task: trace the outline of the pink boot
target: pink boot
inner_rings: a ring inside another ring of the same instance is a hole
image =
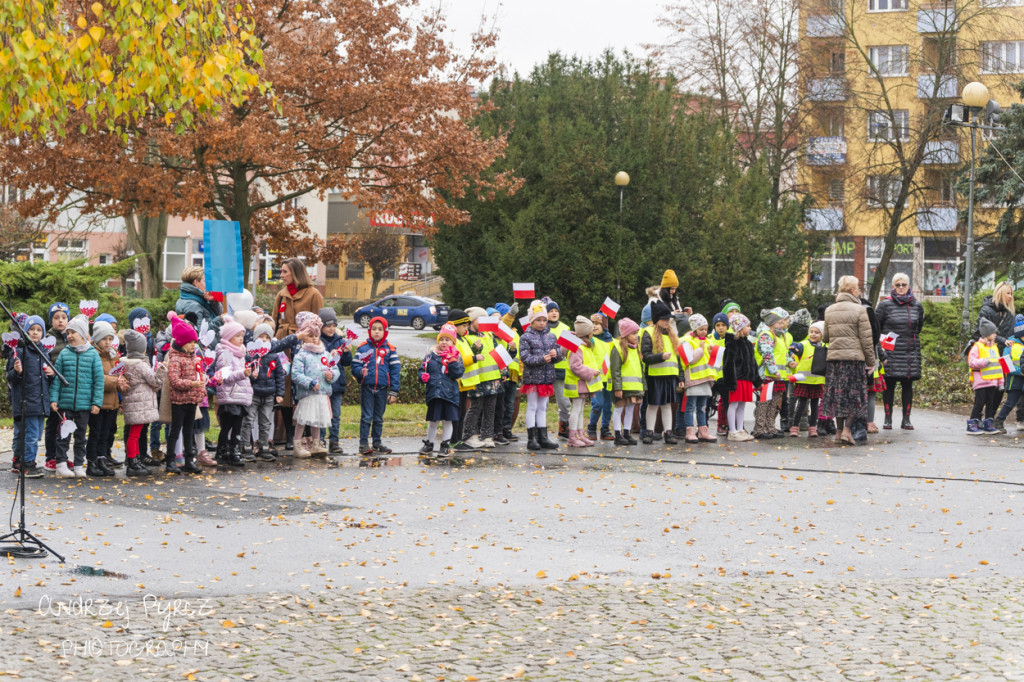
[[[579,437],[579,431],[572,429],[574,430],[569,430],[568,445],[570,447],[578,448],[581,447],[586,447],[586,445]]]
[[[586,447],[594,446],[596,442],[586,437],[586,431],[582,429],[577,430],[577,435],[580,441],[582,441]]]
[[[808,437],[817,437],[818,435],[818,428],[815,426],[810,426],[808,429]]]

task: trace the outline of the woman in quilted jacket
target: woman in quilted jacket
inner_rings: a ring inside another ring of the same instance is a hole
[[[145,426],[152,423],[159,423],[159,412],[157,400],[157,392],[162,386],[167,370],[165,365],[160,364],[155,372],[151,366],[147,353],[147,337],[131,328],[124,332],[126,354],[123,361],[125,366],[124,377],[129,387],[122,394],[121,406],[128,434],[125,440],[126,454],[126,475],[131,476],[149,475],[151,471],[139,460],[140,437]]]
[[[243,467],[244,463],[238,451],[242,425],[248,407],[253,401],[253,392],[250,380],[252,369],[246,362],[246,352],[244,344],[245,328],[238,322],[231,320],[221,326],[220,339],[216,352],[214,380],[216,384],[217,399],[220,428],[216,458],[217,462],[235,467]]]

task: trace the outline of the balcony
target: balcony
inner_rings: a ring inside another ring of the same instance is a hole
[[[925,232],[952,232],[956,230],[958,223],[958,212],[956,208],[934,206],[918,211],[917,216],[917,226],[920,231]]]
[[[956,140],[940,140],[936,141],[931,141],[926,143],[925,152],[922,163],[926,165],[954,165],[959,164],[959,142]]]
[[[827,38],[840,37],[843,35],[841,22],[839,21],[838,17],[830,15],[820,15],[816,16],[809,16],[806,21],[805,36],[813,38]]]
[[[959,85],[956,76],[951,74],[939,75],[930,74],[919,76],[917,82],[917,97],[923,99],[930,99],[935,92],[936,97],[942,99],[948,99],[957,98],[959,94]],[[938,79],[938,86],[936,89],[936,79]]]
[[[808,82],[808,89],[807,93],[808,97],[811,101],[824,102],[846,101],[847,97],[845,79],[841,77],[826,78],[813,79]]]
[[[956,8],[951,5],[940,4],[929,8],[925,6],[918,10],[917,21],[917,32],[926,34],[937,33],[948,33],[957,31],[956,20]]]
[[[812,166],[831,166],[842,165],[846,163],[847,147],[845,137],[813,137],[808,140],[805,164]]]
[[[841,207],[829,207],[818,209],[807,209],[805,219],[805,228],[809,230],[820,231],[840,231],[844,229],[843,210]]]

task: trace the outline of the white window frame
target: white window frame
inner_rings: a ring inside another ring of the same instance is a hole
[[[907,11],[908,7],[908,0],[868,0],[868,12],[886,12]],[[900,7],[895,7],[895,5],[903,5]]]
[[[981,45],[981,68],[980,73],[1024,73],[1024,41],[983,41]],[[1007,60],[1006,56],[1011,56],[1011,60]]]
[[[891,110],[892,118],[889,110],[879,110],[868,112],[868,140],[872,142],[890,142],[898,139],[891,133],[897,126],[900,132],[899,140],[904,141],[909,141],[909,110],[903,109]],[[884,132],[881,124],[884,124]],[[879,125],[875,125],[876,121]]]
[[[1020,6],[1024,5],[1024,0],[981,0],[981,7],[1005,7]]]
[[[80,238],[61,238],[57,244],[57,261],[63,261],[72,260],[89,257],[88,239]],[[80,243],[80,247],[73,246],[76,243]]]
[[[909,67],[909,45],[883,45],[881,46],[869,46],[869,60],[882,77],[900,77],[908,75]]]
[[[186,247],[186,237],[167,236],[165,240],[162,268],[164,282],[171,282],[180,281],[181,275],[187,265],[186,258],[187,254]],[[180,257],[181,266],[175,273],[168,270],[168,257]],[[181,250],[170,250],[171,240],[181,240]]]
[[[869,175],[867,179],[867,204],[872,207],[893,206],[898,197],[900,184],[898,178],[892,175],[881,174],[877,175]],[[882,189],[886,191],[887,195],[883,197],[885,204],[879,198]],[[883,188],[878,186],[883,184]]]

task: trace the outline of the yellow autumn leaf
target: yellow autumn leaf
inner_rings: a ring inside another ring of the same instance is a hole
[[[79,16],[76,23],[79,28],[84,29],[88,27],[88,23],[84,16]]]
[[[107,620],[100,626],[103,628],[109,628],[113,627],[113,623],[111,621]]]
[[[21,597],[22,593],[22,588],[21,590],[20,585],[15,591],[14,596],[17,597]]]
[[[113,79],[113,74],[109,69],[104,69],[99,75],[99,80],[104,84],[109,84]]]
[[[236,627],[236,624],[232,621],[228,619],[225,620],[221,622],[222,627],[227,628],[232,628]]]
[[[94,26],[89,29],[88,33],[94,42],[99,43],[103,37],[105,33],[103,28],[98,26]]]
[[[98,18],[103,16],[103,5],[99,2],[94,2],[91,6],[91,10]]]
[[[833,505],[835,501],[832,499],[830,499],[826,501],[827,506],[828,505]]]
[[[545,571],[541,570],[536,573],[536,577],[540,579],[543,579],[547,577],[547,575]]]
[[[35,42],[35,38],[31,31],[25,30],[21,35],[22,40],[25,44],[30,49],[34,46]]]
[[[82,34],[76,41],[76,45],[80,51],[84,51],[89,48],[92,43],[91,37],[87,34]]]
[[[990,563],[986,560],[982,560],[978,563],[980,563],[980,565],[987,565]]]

